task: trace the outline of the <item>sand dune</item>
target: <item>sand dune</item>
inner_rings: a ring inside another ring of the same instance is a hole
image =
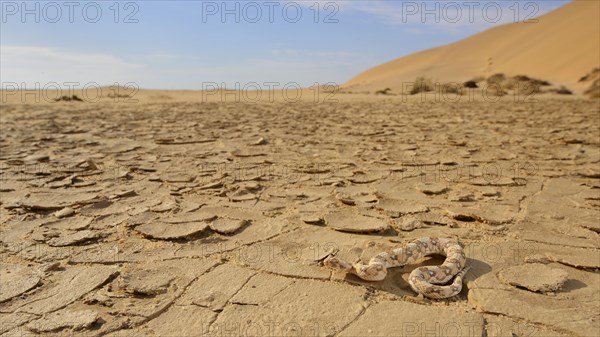
[[[401,90],[403,82],[413,81],[417,76],[426,76],[440,82],[455,81],[465,81],[477,76],[487,76],[497,73],[504,73],[511,76],[521,74],[545,79],[555,84],[563,84],[577,90],[582,89],[584,85],[576,82],[600,64],[600,5],[600,1],[576,1],[538,18],[538,23],[511,23],[493,28],[455,43],[409,55],[375,67],[360,74],[345,84],[345,88],[353,91],[367,90],[372,91],[388,87]]]

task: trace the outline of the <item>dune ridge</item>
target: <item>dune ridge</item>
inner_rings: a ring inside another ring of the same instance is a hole
[[[537,23],[512,23],[498,26],[451,44],[415,53],[380,65],[363,72],[344,84],[343,88],[350,90],[378,90],[388,87],[393,90],[401,89],[402,83],[412,81],[419,76],[426,76],[441,82],[453,81],[457,82],[466,81],[478,76],[486,77],[496,73],[504,73],[510,76],[522,74],[545,79],[555,84],[567,85],[577,90],[583,90],[585,85],[577,81],[582,77],[600,65],[600,5],[600,1],[588,1],[578,0],[537,18]]]

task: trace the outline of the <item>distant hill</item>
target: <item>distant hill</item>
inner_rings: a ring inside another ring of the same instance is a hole
[[[344,89],[352,91],[374,91],[389,87],[393,90],[402,90],[402,82],[409,82],[421,75],[440,82],[463,82],[479,76],[487,77],[497,73],[503,73],[508,76],[525,75],[550,81],[554,84],[563,84],[578,90],[583,90],[586,84],[577,82],[580,78],[591,72],[595,68],[600,67],[600,0],[578,0],[540,17],[537,23],[512,23],[496,27],[454,43],[412,54],[372,68],[362,73],[343,85]]]

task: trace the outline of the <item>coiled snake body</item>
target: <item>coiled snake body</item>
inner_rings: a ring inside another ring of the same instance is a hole
[[[368,264],[356,263],[352,264],[331,256],[324,260],[324,265],[334,269],[341,269],[354,274],[367,281],[381,281],[387,276],[387,268],[402,266],[413,263],[430,254],[441,254],[447,257],[441,266],[426,266],[417,268],[410,273],[408,282],[413,290],[427,297],[437,299],[449,298],[458,294],[462,288],[462,278],[469,268],[465,268],[466,258],[462,246],[456,241],[445,238],[424,237],[413,241],[406,246],[378,254],[371,259]],[[453,277],[454,280],[451,284],[447,284]]]

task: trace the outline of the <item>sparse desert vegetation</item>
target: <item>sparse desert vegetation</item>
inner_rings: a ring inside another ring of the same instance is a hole
[[[541,92],[541,86],[548,86],[552,85],[548,81],[532,78],[526,75],[516,75],[512,77],[509,77],[502,73],[498,73],[490,76],[486,80],[487,84],[491,86],[496,86],[500,88],[495,91],[501,91],[505,93],[508,91],[516,91],[520,94],[528,95]]]
[[[430,92],[434,90],[434,85],[432,80],[423,76],[420,76],[416,78],[410,91],[410,94],[413,95],[423,92]]]
[[[489,84],[500,84],[506,80],[506,76],[502,73],[498,73],[493,75],[492,75],[487,78],[486,81]]]
[[[390,88],[384,88],[386,89],[379,90],[374,93],[377,95],[388,95],[391,90]]]
[[[596,68],[595,68],[589,73],[579,79],[579,82],[586,82],[594,80],[600,77],[600,67]]]
[[[83,100],[76,95],[68,96],[64,95],[60,97],[53,100],[59,103],[59,101],[74,102],[83,102]]]
[[[130,94],[126,94],[112,93],[112,92],[108,94],[107,97],[112,98],[130,98],[133,96]]]
[[[585,94],[592,98],[600,98],[600,78],[597,78],[592,84],[585,92]]]
[[[503,89],[501,85],[497,83],[492,83],[487,85],[481,90],[484,90],[486,96],[495,96],[499,97],[504,96],[508,94],[508,92],[504,90]]]
[[[572,95],[573,91],[564,85],[553,87],[549,81],[528,76],[529,75],[520,75],[508,76],[503,73],[497,73],[487,77],[479,76],[464,82],[452,82],[436,83],[431,79],[425,76],[420,76],[415,79],[410,88],[409,94],[414,95],[420,93],[435,91],[445,94],[454,94],[463,95],[465,91],[463,88],[470,89],[479,89],[483,91],[484,95],[495,96],[505,96],[512,92],[516,95],[530,96],[535,94],[544,93],[551,93],[563,95]],[[390,87],[382,90],[379,90],[375,93],[385,95],[390,93]],[[543,87],[549,88],[542,90]]]
[[[591,82],[590,86],[585,90],[584,94],[589,96],[591,98],[600,98],[600,67],[594,68],[591,72],[581,78],[580,78],[579,82]]]
[[[472,80],[471,80],[464,82],[463,85],[466,88],[470,88],[474,89],[475,88],[479,88],[478,81]]]
[[[572,95],[573,93],[571,90],[564,86],[560,86],[559,88],[556,88],[548,90],[550,92],[562,95]]]
[[[546,80],[531,77],[527,75],[522,75],[508,76],[503,73],[497,73],[487,77],[479,76],[463,83],[464,88],[475,89],[480,88],[490,95],[501,96],[506,95],[510,92],[525,96],[542,93],[553,93],[563,95],[572,95],[573,91],[563,84],[557,87],[552,87],[552,83]],[[587,76],[581,79],[587,79],[591,76]],[[543,87],[549,87],[544,90]]]

